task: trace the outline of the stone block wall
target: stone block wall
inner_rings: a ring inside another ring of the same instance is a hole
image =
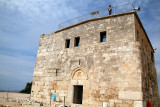
[[[141,70],[142,68],[142,83],[143,97],[143,101],[146,102],[151,102],[152,106],[156,106],[158,107],[159,92],[158,89],[157,72],[155,67],[154,50],[148,37],[144,29],[142,24],[141,24],[139,19],[135,18],[135,22],[136,30],[135,28],[136,36],[136,41],[140,46],[139,45],[140,57],[142,65]]]
[[[34,71],[34,76],[31,96],[33,100],[44,102],[50,102],[50,98],[51,94],[55,94],[57,98],[59,98],[61,104],[63,101],[64,95],[66,99],[65,102],[73,107],[101,107],[103,102],[108,102],[110,105],[110,107],[114,106],[125,107],[123,106],[132,107],[145,107],[145,101],[157,101],[158,91],[153,92],[155,97],[150,100],[147,99],[148,95],[150,95],[146,93],[150,91],[144,91],[145,83],[148,79],[151,83],[156,81],[156,73],[154,65],[150,66],[154,73],[152,73],[152,80],[149,79],[150,75],[146,78],[143,74],[146,67],[145,62],[143,58],[146,58],[141,50],[142,46],[140,42],[141,34],[138,38],[135,30],[139,30],[140,34],[143,30],[139,24],[140,23],[137,19],[137,14],[133,12],[128,12],[130,13],[125,13],[106,17],[89,20],[67,28],[46,35],[42,35],[40,40],[38,53]],[[74,94],[74,86],[79,86],[83,86],[83,97],[82,104],[73,104]],[[106,31],[106,42],[100,42],[100,33]],[[80,38],[80,42],[78,47],[75,47],[75,40],[76,36]],[[66,40],[70,40],[70,47],[66,49]],[[153,83],[155,88],[151,90],[157,90],[157,83]],[[150,50],[153,50],[150,44],[146,44]],[[145,33],[141,35],[145,37]]]

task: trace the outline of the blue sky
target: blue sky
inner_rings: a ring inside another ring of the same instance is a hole
[[[38,49],[38,45],[41,34],[48,34],[58,29],[58,24],[77,17],[90,12],[98,10],[106,9],[110,3],[113,7],[114,6],[122,5],[128,3],[134,3],[136,7],[137,5],[141,6],[141,11],[138,13],[141,20],[147,33],[154,48],[157,48],[155,55],[157,72],[158,76],[159,86],[160,88],[160,34],[160,0],[0,0],[0,89],[6,90],[10,89],[11,90],[20,90],[24,88],[26,83],[32,81],[34,68]]]

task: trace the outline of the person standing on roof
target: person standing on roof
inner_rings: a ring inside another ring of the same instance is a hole
[[[112,13],[112,9],[110,4],[108,8],[109,15],[113,14]]]

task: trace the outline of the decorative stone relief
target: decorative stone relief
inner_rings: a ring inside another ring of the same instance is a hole
[[[72,79],[77,80],[82,80],[87,79],[87,74],[81,69],[79,68],[75,70],[72,75]]]

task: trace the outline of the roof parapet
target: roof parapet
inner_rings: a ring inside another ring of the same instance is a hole
[[[110,16],[108,10],[109,9],[102,9],[104,10],[100,10],[89,13],[78,17],[67,21],[60,24],[59,24],[58,28],[59,30],[65,28],[69,26],[76,25],[74,24],[80,23],[84,21],[96,18],[102,18],[100,17]],[[112,9],[112,14],[110,15],[114,15],[122,13],[129,12],[133,11],[133,4],[131,3],[127,3],[129,4],[126,4],[118,6],[113,6]]]

